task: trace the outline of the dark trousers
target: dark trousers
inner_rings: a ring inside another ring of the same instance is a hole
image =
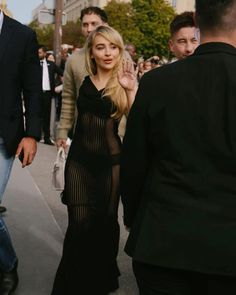
[[[133,270],[136,278],[140,293],[140,295],[236,295],[236,277],[229,277],[217,275],[211,275],[188,271],[177,270],[154,266],[138,262],[139,261],[133,261]]]
[[[42,107],[42,128],[44,135],[44,140],[49,140],[50,138],[50,125],[51,109],[51,105],[52,95],[51,91],[42,91],[41,95]]]

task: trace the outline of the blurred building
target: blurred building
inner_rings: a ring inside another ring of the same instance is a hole
[[[81,10],[86,7],[91,6],[97,6],[103,8],[107,4],[109,0],[63,0],[64,2],[64,12],[66,12],[67,16],[67,21],[72,21],[76,22],[80,16]],[[195,0],[165,0],[168,2],[173,6],[177,13],[180,13],[184,11],[190,11],[195,10],[194,8],[195,4]],[[38,12],[43,9],[47,9],[44,5],[44,0],[42,0],[42,4],[38,5],[32,12],[32,19],[35,20],[38,18]],[[132,0],[122,0],[125,2],[129,2]],[[6,2],[6,0],[2,0],[2,2]]]
[[[64,0],[64,10],[67,14],[67,20],[70,21],[77,21],[80,15],[81,10],[86,7],[91,6],[97,6],[102,8],[107,4],[108,0]],[[191,11],[195,10],[195,0],[165,0],[168,2],[173,6],[177,13],[180,13],[184,11]],[[122,0],[125,2],[130,2],[130,0]]]
[[[38,20],[38,14],[40,10],[44,10],[47,9],[43,3],[39,4],[32,12],[32,21],[34,21]]]
[[[195,9],[195,0],[167,0],[174,8],[175,9],[177,13],[181,13],[185,11],[194,11]]]
[[[11,12],[7,9],[7,3],[6,2],[8,1],[4,0],[1,0],[0,7],[1,10],[8,16],[12,18],[13,16]]]

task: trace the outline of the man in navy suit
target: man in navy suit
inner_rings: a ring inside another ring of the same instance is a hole
[[[148,72],[141,80],[135,101],[129,114],[123,147],[121,165],[121,193],[124,206],[124,221],[130,232],[125,250],[133,259],[133,268],[141,295],[159,295],[163,294],[176,295],[211,295],[236,294],[236,117],[236,0],[196,0],[196,19],[200,29],[200,44],[193,54],[181,60]]]
[[[55,93],[54,91],[55,87],[55,74],[59,75],[61,78],[63,75],[63,70],[59,67],[53,62],[46,59],[47,54],[46,50],[46,46],[40,45],[38,51],[41,66],[42,80],[41,102],[42,104],[42,126],[44,137],[44,143],[50,145],[54,145],[50,137],[50,126],[51,108],[51,104],[52,98]]]
[[[22,162],[22,167],[29,165],[33,161],[37,148],[36,140],[40,140],[41,126],[40,92],[41,86],[41,82],[40,67],[37,52],[38,46],[35,33],[29,28],[8,17],[0,9],[0,106],[0,203],[10,174],[14,158],[19,157]],[[17,268],[18,260],[5,224],[0,214],[0,294],[3,295],[11,294],[16,287],[18,282]],[[23,101],[25,110],[23,116]]]

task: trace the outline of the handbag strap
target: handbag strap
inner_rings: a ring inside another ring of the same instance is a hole
[[[56,162],[59,162],[61,160],[65,161],[67,156],[67,154],[64,149],[65,148],[61,147],[58,149],[56,160]]]

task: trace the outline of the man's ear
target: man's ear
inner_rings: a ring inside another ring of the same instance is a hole
[[[197,39],[200,43],[200,32],[198,24],[196,12],[193,12],[193,18],[195,29],[196,27],[195,34]]]
[[[173,40],[171,39],[170,38],[168,43],[169,47],[169,49],[172,53],[173,51]]]

